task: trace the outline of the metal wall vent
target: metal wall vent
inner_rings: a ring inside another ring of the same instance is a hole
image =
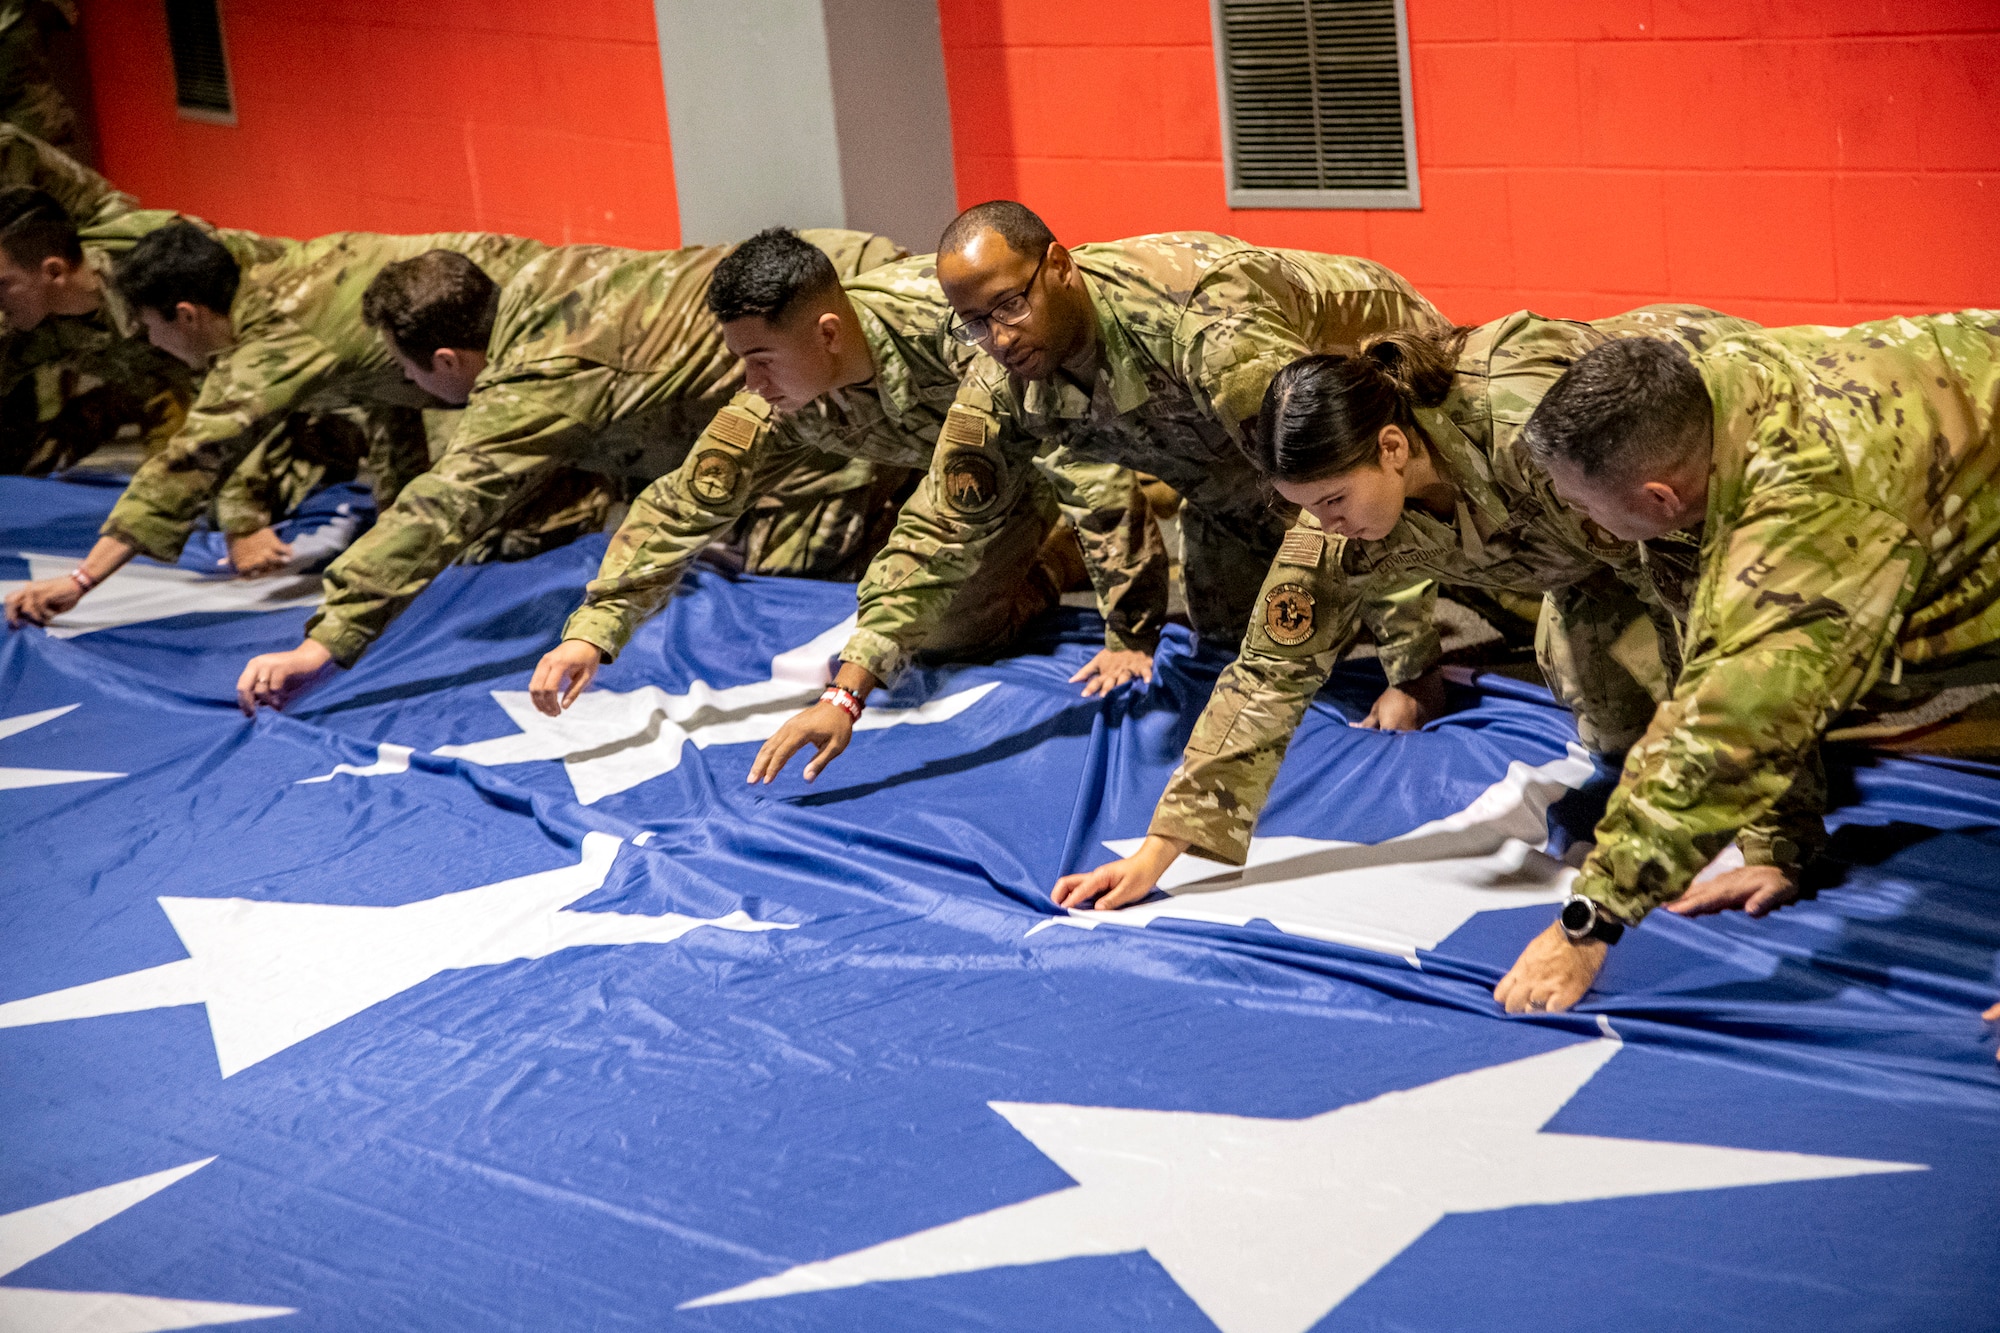
[[[1404,0],[1211,0],[1230,205],[1239,207],[1420,208]]]
[[[164,0],[175,79],[177,105],[184,117],[234,124],[236,116],[217,0]]]

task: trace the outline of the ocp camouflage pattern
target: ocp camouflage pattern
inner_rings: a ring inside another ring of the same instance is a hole
[[[423,408],[433,401],[407,381],[379,338],[360,319],[361,294],[382,265],[441,247],[467,254],[500,281],[547,248],[539,242],[485,233],[442,233],[408,236],[347,232],[287,247],[277,259],[245,271],[230,313],[236,341],[210,362],[188,417],[165,450],[142,465],[100,531],[158,559],[172,561],[231,470],[288,414],[370,404]]]
[[[1615,336],[1666,336],[1694,349],[1756,325],[1695,307],[1651,307],[1590,324],[1517,313],[1471,330],[1460,353],[1457,376],[1443,403],[1415,414],[1441,472],[1458,494],[1457,512],[1447,520],[1412,505],[1385,539],[1365,543],[1327,534],[1305,513],[1271,566],[1237,660],[1223,672],[1154,815],[1151,832],[1186,840],[1202,855],[1239,865],[1289,743],[1308,706],[1363,623],[1380,636],[1379,619],[1393,619],[1403,644],[1385,663],[1392,683],[1414,678],[1438,660],[1438,638],[1431,622],[1437,583],[1544,596],[1542,661],[1560,698],[1581,710],[1577,724],[1588,743],[1616,753],[1642,730],[1654,702],[1606,652],[1635,618],[1651,612],[1663,646],[1678,643],[1673,622],[1653,590],[1644,555],[1565,506],[1527,452],[1520,433],[1543,395],[1581,354]],[[1274,633],[1273,618],[1309,606],[1310,634]]]
[[[563,636],[590,642],[612,658],[642,621],[668,602],[689,560],[751,507],[815,459],[861,459],[879,468],[928,472],[949,410],[977,354],[946,333],[949,314],[929,255],[870,269],[843,281],[876,370],[869,383],[847,387],[790,414],[778,415],[755,394],[743,393],[708,426],[680,470],[660,478],[641,495],[613,540],[584,604],[568,621]],[[1065,489],[1085,529],[1086,556],[1111,635],[1156,640],[1164,615],[1165,558],[1135,480],[1115,469],[1094,468],[1055,487],[1041,473],[999,520],[1001,527],[1028,525],[1045,534]],[[951,557],[941,549],[900,547],[892,543],[870,565],[863,596],[880,575],[890,581],[912,564]],[[877,678],[891,678],[922,643],[875,659]],[[895,616],[893,586],[876,596],[883,614]],[[1032,568],[1039,537],[1028,548],[1021,574]],[[924,505],[922,485],[903,510]],[[1008,614],[992,623],[1010,626],[1017,617]]]
[[[502,284],[487,364],[438,459],[323,576],[327,599],[306,630],[344,664],[354,661],[436,574],[480,542],[496,553],[508,553],[504,535],[574,534],[594,510],[600,526],[615,489],[627,479],[650,481],[679,467],[702,429],[740,387],[743,373],[704,302],[710,275],[731,247],[698,247],[653,253],[595,245],[553,248],[506,274],[487,269]],[[901,253],[886,239],[859,231],[805,232],[847,273]],[[572,493],[584,473],[602,479],[600,490]],[[514,540],[512,550],[528,554],[548,543]],[[550,486],[563,487],[559,504],[537,493]]]
[[[1433,308],[1400,277],[1373,261],[1256,246],[1213,233],[1182,232],[1076,247],[1072,252],[1096,313],[1097,369],[1088,387],[1069,379],[1023,382],[988,357],[978,361],[956,404],[980,422],[984,437],[940,452],[922,495],[948,494],[946,479],[975,457],[1000,481],[996,503],[1004,509],[1038,451],[1070,464],[1109,464],[1159,477],[1185,498],[1180,514],[1189,617],[1204,639],[1234,642],[1244,631],[1260,572],[1267,568],[1286,527],[1287,508],[1274,503],[1239,445],[1246,423],[1254,421],[1268,380],[1284,365],[1310,351],[1352,349],[1371,334],[1440,320]],[[957,557],[918,572],[897,587],[895,614],[874,613],[865,599],[861,624],[878,637],[858,640],[843,656],[872,670],[926,637],[977,560],[982,526],[945,500],[934,505],[908,537],[911,549],[950,548]]]
[[[1820,740],[1836,717],[1872,693],[1906,697],[1969,679],[2000,677],[2000,311],[1974,310],[1930,317],[1888,319],[1845,330],[1801,326],[1733,336],[1693,356],[1714,405],[1714,453],[1682,671],[1674,691],[1630,754],[1575,887],[1629,923],[1682,893],[1696,873],[1742,831],[1775,810],[1805,812],[1820,837]],[[1816,835],[1761,841],[1741,838],[1747,862],[1799,864],[1816,849]]]

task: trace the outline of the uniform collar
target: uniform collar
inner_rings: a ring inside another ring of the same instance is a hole
[[[1743,356],[1740,344],[1729,357],[1697,352],[1692,359],[1707,388],[1712,406],[1713,440],[1704,528],[1709,534],[1727,530],[1732,516],[1742,505],[1753,434],[1773,395],[1769,367]]]
[[[864,383],[846,386],[840,393],[871,392],[880,400],[889,415],[900,419],[918,406],[918,398],[911,368],[902,350],[900,336],[879,313],[866,302],[865,293],[850,290],[846,293],[857,314],[857,322],[874,367],[874,376]]]
[[[1093,384],[1088,395],[1066,376],[1028,383],[1023,393],[1024,405],[1031,416],[1075,420],[1088,416],[1091,404],[1100,396],[1106,397],[1120,416],[1134,412],[1151,396],[1133,343],[1100,290],[1097,280],[1079,266],[1078,270],[1090,301],[1096,329],[1096,360]]]
[[[1442,471],[1458,493],[1457,526],[1461,545],[1475,559],[1483,555],[1485,539],[1509,523],[1510,509],[1494,481],[1490,460],[1468,437],[1456,421],[1441,408],[1417,408],[1415,414],[1420,427],[1431,442]]]

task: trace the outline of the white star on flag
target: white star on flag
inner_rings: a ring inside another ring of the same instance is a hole
[[[561,910],[602,887],[622,840],[594,831],[583,839],[578,863],[395,907],[170,897],[159,899],[189,958],[0,1005],[0,1029],[200,1003],[205,1005],[221,1073],[226,1078],[445,971],[544,957],[569,947],[670,943],[702,926],[746,932],[794,929],[790,924],[756,921],[740,910],[714,919]]]
[[[52,637],[66,638],[127,625],[190,614],[238,612],[257,613],[316,606],[321,601],[321,581],[318,576],[253,580],[207,576],[180,568],[134,562],[90,592],[72,610],[55,618],[45,631]],[[30,582],[62,576],[77,566],[77,558],[22,552],[18,555],[30,565]],[[0,598],[28,581],[0,580]]]
[[[1479,912],[1560,902],[1576,872],[1540,850],[1547,844],[1547,807],[1593,772],[1588,754],[1573,745],[1567,757],[1536,767],[1514,761],[1503,779],[1489,787],[1465,809],[1378,845],[1292,836],[1253,838],[1246,867],[1232,868],[1194,856],[1180,857],[1159,882],[1169,897],[1103,913],[1090,909],[1043,920],[1029,934],[1057,926],[1092,928],[1103,925],[1141,927],[1162,917],[1237,925],[1260,919],[1287,933],[1400,956],[1416,966],[1418,949],[1432,949]],[[1122,839],[1104,845],[1126,856],[1144,839]]]
[[[1448,1214],[1927,1169],[1916,1164],[1545,1132],[1541,1129],[1620,1048],[1616,1040],[1600,1040],[1473,1071],[1298,1120],[1056,1104],[990,1103],[991,1107],[1078,1183],[1069,1187],[686,1302],[684,1309],[1091,1256],[1146,1251],[1224,1333],[1304,1333]]]
[[[17,767],[0,767],[0,790],[24,788],[103,780],[125,777],[126,773]],[[81,705],[70,705],[0,719],[0,739],[21,733],[65,715]]]
[[[680,696],[650,685],[630,692],[589,691],[557,719],[540,714],[525,691],[492,691],[493,698],[520,730],[516,735],[438,748],[434,753],[486,766],[561,759],[578,801],[586,806],[676,769],[687,743],[699,747],[767,740],[797,711],[813,702],[829,680],[827,660],[851,634],[856,620],[850,617],[810,641],[773,659],[771,677],[765,681],[718,689],[697,680]],[[999,682],[990,682],[907,709],[869,709],[855,726],[857,732],[949,721],[995,690]]]
[[[290,1308],[177,1299],[128,1293],[85,1292],[0,1286],[0,1330],[22,1333],[149,1333],[265,1319],[297,1312]],[[0,1215],[0,1277],[6,1276],[211,1163],[211,1158]]]

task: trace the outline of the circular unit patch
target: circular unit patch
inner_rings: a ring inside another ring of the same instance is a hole
[[[975,454],[962,453],[954,455],[946,461],[943,471],[943,481],[946,499],[957,512],[971,516],[979,515],[991,507],[999,496],[998,472],[990,461]]]
[[[722,504],[734,496],[740,477],[740,466],[735,458],[719,450],[709,450],[698,456],[689,483],[690,489],[698,499],[711,504]]]
[[[1312,637],[1315,627],[1315,599],[1305,587],[1289,582],[1272,589],[1265,597],[1264,624],[1266,635],[1276,644],[1287,647],[1303,644]]]

